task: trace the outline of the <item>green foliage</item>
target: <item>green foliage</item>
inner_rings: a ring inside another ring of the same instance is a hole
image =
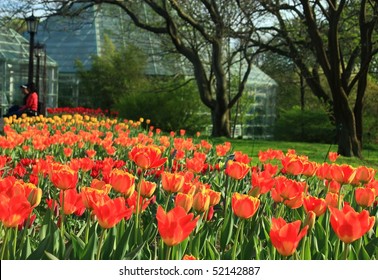
[[[122,96],[130,94],[139,88],[144,83],[144,70],[146,63],[146,56],[137,47],[130,45],[117,51],[109,39],[105,38],[104,53],[100,56],[93,56],[91,70],[84,69],[83,65],[79,62],[77,63],[78,73],[81,82],[80,89],[79,105],[85,107],[106,109],[111,110]]]
[[[184,128],[188,133],[192,134],[198,131],[202,131],[206,125],[210,124],[210,117],[202,113],[205,109],[198,97],[199,96],[194,81],[187,81],[183,78],[149,78],[149,90],[136,92],[128,95],[124,95],[117,104],[117,109],[119,112],[120,117],[135,120],[141,117],[152,120],[150,124],[165,131],[177,131]]]
[[[333,143],[335,135],[334,127],[331,123],[327,115],[324,110],[316,109],[309,111],[302,111],[298,106],[294,106],[291,110],[282,110],[276,122],[275,131],[275,138],[279,140],[288,141],[316,142],[319,143]]]

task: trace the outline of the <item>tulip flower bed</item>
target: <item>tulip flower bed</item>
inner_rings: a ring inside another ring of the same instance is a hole
[[[187,137],[184,132],[165,134],[142,119],[136,121],[107,118],[103,114],[89,116],[72,112],[68,115],[63,111],[49,117],[5,119],[4,136],[0,136],[0,259],[69,259],[73,260],[92,259],[129,259],[158,260],[162,259],[241,260],[313,259],[318,260],[351,259],[378,259],[378,230],[376,224],[378,183],[375,179],[375,170],[364,166],[355,167],[337,163],[337,154],[330,153],[328,161],[323,163],[312,162],[304,155],[299,155],[293,150],[268,149],[257,154],[258,164],[252,165],[250,156],[234,149],[229,142],[215,145],[199,137]]]

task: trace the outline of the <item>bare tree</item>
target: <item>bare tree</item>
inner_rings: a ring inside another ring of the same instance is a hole
[[[326,104],[330,104],[337,132],[338,153],[345,156],[362,157],[363,113],[363,102],[367,83],[369,66],[374,56],[378,51],[377,33],[378,7],[378,2],[366,0],[357,1],[339,0],[327,0],[323,1],[301,0],[282,1],[270,0],[259,0],[260,7],[267,19],[266,24],[255,27],[260,35],[254,43],[268,50],[292,59],[314,94]],[[263,36],[264,40],[259,39]]]
[[[185,1],[167,0],[143,0],[137,1],[127,0],[123,1],[115,0],[98,0],[94,1],[86,0],[69,1],[57,0],[36,0],[34,6],[40,9],[44,8],[47,14],[57,14],[69,16],[75,16],[83,10],[93,6],[99,7],[103,4],[108,4],[120,7],[132,20],[136,26],[153,33],[168,37],[178,53],[184,56],[191,66],[196,80],[201,100],[210,110],[212,119],[212,136],[230,136],[230,110],[241,97],[252,66],[253,54],[248,46],[248,41],[251,36],[252,31],[246,23],[251,20],[241,11],[238,1],[221,0],[217,1],[211,0],[189,0]],[[230,94],[228,80],[230,68],[235,61],[244,65],[238,88],[234,94]]]

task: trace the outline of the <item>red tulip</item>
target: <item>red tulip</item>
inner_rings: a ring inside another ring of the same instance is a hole
[[[123,170],[118,169],[114,169],[110,172],[109,183],[113,189],[118,192],[123,194],[126,198],[128,197],[134,192],[135,188],[135,176]]]
[[[315,213],[317,217],[318,217],[322,215],[326,212],[327,208],[327,204],[325,200],[325,199],[312,196],[308,196],[304,198],[303,203],[304,208],[306,212],[307,213],[311,211]]]
[[[247,164],[240,162],[229,160],[227,163],[225,171],[226,174],[231,177],[237,180],[241,180],[242,179],[247,175],[250,170],[250,168]]]
[[[254,215],[257,211],[260,204],[260,200],[258,198],[251,196],[243,194],[238,193],[234,193],[231,201],[232,209],[235,215],[240,218],[244,219],[248,219]]]
[[[375,220],[374,216],[369,217],[369,211],[364,210],[360,213],[356,212],[351,206],[346,203],[345,204],[342,210],[333,207],[329,207],[331,213],[330,222],[333,229],[339,239],[345,243],[351,243],[356,240],[360,238],[370,230],[374,226]]]
[[[163,172],[161,175],[162,182],[162,186],[165,191],[172,193],[176,193],[180,191],[181,191],[182,188],[185,180],[185,178],[182,174],[176,173]]]
[[[78,182],[78,176],[77,171],[75,171],[68,166],[67,165],[59,164],[53,164],[51,169],[49,175],[51,181],[55,186],[56,187],[62,190],[65,190],[75,188]]]
[[[129,153],[129,158],[133,161],[134,161],[136,165],[143,169],[150,169],[159,167],[163,165],[167,160],[167,158],[161,158],[161,150],[156,146],[151,145],[147,146],[137,145],[139,146],[134,146],[130,152]]]
[[[193,213],[187,214],[185,210],[181,207],[177,206],[171,210],[167,214],[159,204],[156,216],[158,223],[158,230],[161,237],[166,245],[171,246],[175,246],[183,241],[189,236],[196,226],[199,216],[193,219]]]
[[[29,202],[25,196],[21,194],[14,196],[8,197],[6,194],[0,193],[0,220],[4,226],[8,228],[12,228],[17,227],[25,221],[32,211],[32,208]]]
[[[295,251],[300,241],[307,233],[308,229],[307,225],[300,230],[301,222],[298,220],[291,223],[287,223],[284,219],[280,217],[281,218],[272,218],[272,225],[271,229],[269,233],[271,241],[273,245],[282,256],[288,256],[292,255]]]
[[[93,212],[96,217],[97,217],[99,225],[103,228],[111,228],[113,227],[124,218],[128,219],[131,217],[133,210],[132,208],[127,208],[125,200],[123,197],[119,197],[112,200],[107,200],[104,204],[100,205],[95,205]]]
[[[360,187],[355,189],[355,199],[358,205],[365,207],[369,207],[372,206],[375,200],[375,196],[376,196],[374,188],[362,187]]]

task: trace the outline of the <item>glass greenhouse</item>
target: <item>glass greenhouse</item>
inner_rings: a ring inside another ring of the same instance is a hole
[[[106,35],[117,46],[125,46],[132,44],[143,50],[147,55],[148,59],[145,74],[153,76],[171,76],[179,74],[191,76],[191,72],[180,59],[171,55],[171,51],[167,49],[168,44],[164,44],[164,39],[150,32],[144,32],[134,26],[125,12],[112,6],[104,5],[100,10],[88,10],[79,17],[52,17],[40,23],[36,36],[38,40],[48,46],[49,54],[59,64],[59,106],[78,106],[80,98],[79,86],[80,82],[76,75],[76,62],[80,61],[83,66],[88,69],[91,65],[92,55],[101,55],[105,49],[103,44]],[[249,78],[244,96],[241,101],[243,109],[235,121],[234,116],[230,116],[234,122],[232,131],[233,137],[254,138],[273,138],[273,127],[276,115],[275,106],[277,83],[257,67],[253,65]]]
[[[29,41],[12,29],[0,28],[0,92],[1,114],[2,116],[12,104],[22,104],[23,98],[20,89],[20,85],[27,83],[28,79],[29,59]],[[40,57],[39,68],[39,93],[41,102],[46,101],[46,107],[57,107],[57,92],[58,70],[57,63],[47,56],[44,55]],[[34,57],[34,73],[36,76],[37,58]]]

